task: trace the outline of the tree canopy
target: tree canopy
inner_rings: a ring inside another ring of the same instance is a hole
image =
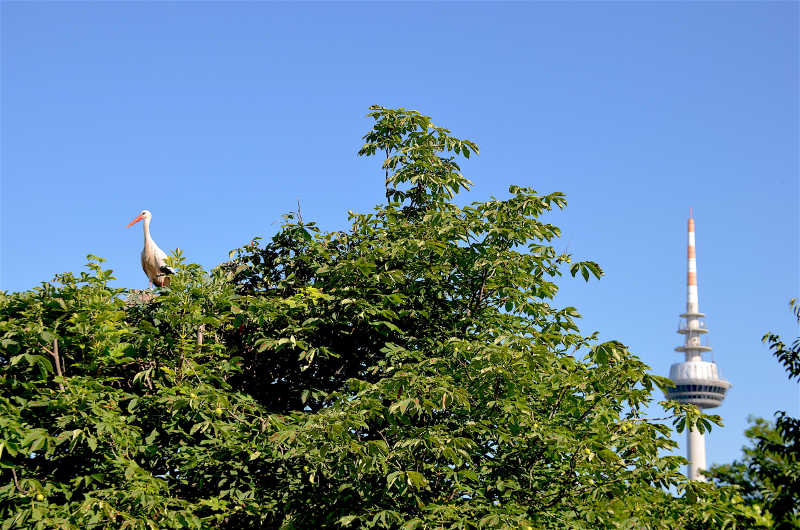
[[[292,213],[275,236],[232,251],[228,261],[208,272],[174,254],[176,273],[169,287],[146,293],[111,287],[112,273],[91,255],[87,272],[62,274],[32,290],[0,295],[0,513],[4,528],[541,528],[721,528],[755,520],[735,489],[688,481],[681,473],[684,458],[663,455],[675,446],[670,423],[647,417],[645,411],[669,380],[655,375],[619,341],[601,343],[579,331],[577,309],[552,305],[562,275],[599,278],[603,271],[592,261],[576,261],[552,246],[560,230],[540,217],[567,204],[562,193],[540,194],[528,187],[510,186],[507,196],[459,206],[453,198],[471,185],[458,164],[479,149],[416,111],[373,106],[369,115],[375,122],[359,154],[381,156],[386,202],[368,213],[349,213],[350,230],[330,233]],[[664,419],[705,430],[720,418],[701,415],[695,407],[664,401]]]
[[[765,513],[776,529],[800,528],[800,419],[790,416],[784,411],[777,411],[774,425],[761,418],[752,418],[752,426],[744,432],[751,444],[743,448],[743,458],[730,464],[715,466],[707,473],[717,485],[734,485],[740,488],[746,503]],[[795,338],[791,344],[787,344],[776,334],[771,332],[764,335],[763,342],[767,343],[771,352],[785,369],[789,380],[800,379],[800,337]],[[795,298],[789,303],[796,320],[800,324],[800,306]]]

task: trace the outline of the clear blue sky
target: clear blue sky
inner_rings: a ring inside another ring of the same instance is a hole
[[[800,394],[759,341],[766,330],[797,336],[786,303],[798,290],[798,2],[418,4],[129,3],[2,2],[2,290],[25,290],[61,271],[80,271],[89,252],[105,257],[122,287],[143,288],[148,284],[139,266],[142,227],[123,228],[142,208],[154,212],[152,232],[162,249],[182,248],[190,260],[211,268],[254,235],[270,236],[299,198],[304,218],[331,230],[346,227],[346,210],[366,211],[383,199],[379,162],[355,156],[370,122],[364,116],[370,103],[417,109],[481,147],[481,156],[461,166],[475,185],[464,201],[504,195],[509,184],[531,185],[541,192],[563,191],[568,195],[569,208],[548,218],[564,229],[559,247],[600,263],[608,275],[601,282],[564,281],[558,303],[577,306],[584,316],[583,330],[625,342],[661,375],[678,360],[677,316],[685,307],[686,217],[693,206],[697,225],[700,308],[706,313],[715,359],[734,386],[721,409],[727,427],[712,433],[708,461],[722,463],[738,457],[748,413],[769,417],[778,408],[800,416]]]

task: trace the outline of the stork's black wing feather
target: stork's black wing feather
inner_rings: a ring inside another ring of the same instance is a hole
[[[165,265],[160,266],[160,272],[163,274],[170,275],[175,274],[175,272],[172,268]]]

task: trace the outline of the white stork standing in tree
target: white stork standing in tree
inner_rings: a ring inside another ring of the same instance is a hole
[[[167,256],[165,252],[157,246],[150,234],[149,226],[152,218],[151,212],[147,210],[143,210],[140,214],[129,223],[127,227],[131,226],[139,221],[144,220],[144,247],[141,253],[141,262],[143,270],[149,279],[151,289],[153,284],[159,287],[169,286],[170,280],[169,275],[176,273],[173,269],[165,264]]]

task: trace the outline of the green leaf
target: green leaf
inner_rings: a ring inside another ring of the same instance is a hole
[[[358,519],[358,516],[354,515],[347,515],[349,516],[344,516],[340,518],[337,522],[340,526],[349,526]]]
[[[418,472],[414,471],[407,471],[406,473],[408,484],[418,489],[424,489],[428,487],[428,482],[422,474]]]

